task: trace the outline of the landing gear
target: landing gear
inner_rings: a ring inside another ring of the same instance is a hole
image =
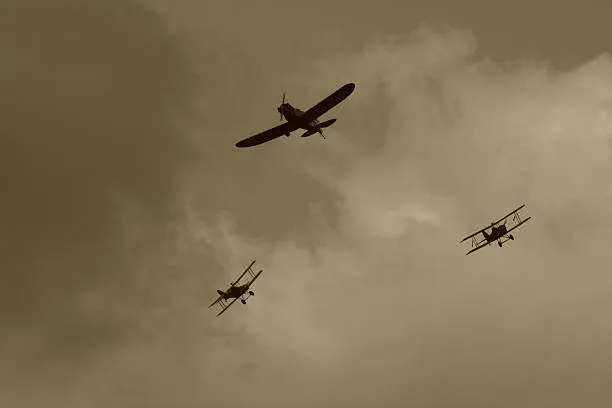
[[[249,291],[249,295],[252,296],[254,296],[254,292],[253,291]]]
[[[502,242],[500,241],[498,241],[498,245],[501,249],[502,245]]]
[[[242,299],[241,298],[241,302],[244,306],[246,304],[246,300]]]
[[[509,235],[509,237],[511,240],[515,240],[514,239],[513,235]]]

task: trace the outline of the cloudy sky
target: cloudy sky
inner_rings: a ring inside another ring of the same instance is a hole
[[[612,338],[609,234],[612,230],[612,58],[608,53],[611,30],[602,1],[565,6],[554,1],[340,1],[54,0],[7,0],[0,8],[0,179],[3,185],[0,206],[0,403],[14,408],[275,407],[609,407],[612,403]],[[279,123],[276,109],[284,91],[293,105],[305,109],[349,81],[358,85],[352,96],[324,117],[339,119],[327,132],[328,139],[285,137],[251,149],[236,149],[235,142]],[[532,219],[515,233],[516,240],[502,249],[493,246],[466,257],[469,246],[457,241],[523,203]],[[208,305],[253,258],[264,271],[246,308],[238,303],[220,319]]]

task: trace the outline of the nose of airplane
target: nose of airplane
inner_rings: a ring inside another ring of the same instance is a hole
[[[278,108],[277,106],[277,110],[279,113],[279,121],[282,121],[284,113],[284,104],[281,104]]]

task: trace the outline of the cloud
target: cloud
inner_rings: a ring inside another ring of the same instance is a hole
[[[0,217],[0,277],[0,322],[3,328],[0,345],[3,402],[13,406],[62,406],[56,398],[69,398],[66,389],[75,383],[93,356],[117,348],[134,337],[136,323],[121,308],[139,303],[137,277],[131,268],[135,254],[125,252],[121,216],[130,204],[147,236],[164,230],[178,208],[172,192],[175,174],[190,157],[190,143],[175,123],[189,110],[193,76],[179,42],[168,34],[159,16],[127,1],[91,2],[63,0],[50,3],[8,1],[0,19],[5,34],[0,41],[2,52],[0,110],[0,179],[3,189]]]
[[[569,72],[556,72],[540,61],[519,61],[509,66],[475,58],[477,39],[465,32],[424,27],[412,35],[373,41],[359,51],[323,58],[286,80],[297,105],[313,103],[344,82],[357,82],[356,93],[329,114],[339,119],[325,141],[288,139],[247,151],[230,150],[241,135],[266,124],[247,110],[257,93],[241,92],[248,84],[249,61],[230,50],[214,54],[216,38],[183,55],[184,38],[171,37],[156,15],[137,7],[115,8],[66,1],[55,7],[16,7],[15,38],[24,38],[43,16],[83,15],[78,27],[58,25],[28,47],[8,48],[22,65],[6,77],[17,99],[3,101],[3,135],[12,143],[2,153],[7,202],[4,273],[2,324],[12,330],[0,342],[6,361],[2,393],[13,406],[203,406],[489,406],[609,406],[610,329],[606,240],[611,204],[604,187],[610,164],[610,59],[604,55]],[[466,258],[457,240],[523,202],[533,219],[516,233],[517,240],[502,249],[488,248]],[[253,258],[264,271],[246,308],[238,303],[220,320],[206,306]],[[192,92],[199,92],[194,106],[211,109],[177,124],[176,112],[193,112]]]
[[[612,160],[610,114],[612,64],[606,54],[569,72],[555,72],[542,61],[520,61],[510,66],[474,58],[476,39],[463,32],[424,27],[411,36],[368,45],[359,53],[324,59],[299,74],[308,80],[294,82],[313,101],[338,84],[355,80],[358,89],[336,114],[340,120],[324,143],[286,143],[285,159],[327,189],[336,198],[337,224],[314,212],[308,220],[314,225],[307,239],[298,231],[282,240],[266,242],[241,233],[238,224],[229,229],[227,217],[219,227],[190,224],[193,238],[203,229],[225,270],[219,288],[255,255],[265,270],[248,307],[234,310],[219,325],[241,328],[235,335],[293,357],[289,377],[309,391],[309,405],[361,404],[451,406],[572,406],[579,401],[602,407],[612,397],[604,386],[610,355],[605,345],[612,333],[606,317],[609,306],[606,241],[612,204],[605,187]],[[517,240],[502,250],[491,247],[467,258],[457,240],[524,202],[533,219],[516,232]],[[287,384],[270,386],[268,376],[276,365],[262,361],[259,375],[243,380],[272,393]],[[376,134],[350,125],[364,116],[388,115]],[[289,396],[274,394],[264,402],[290,404]],[[385,112],[370,104],[370,97],[384,102]],[[242,349],[227,347],[239,355],[246,352]],[[232,382],[230,373],[222,381]]]

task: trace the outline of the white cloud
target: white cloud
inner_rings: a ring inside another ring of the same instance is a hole
[[[290,238],[282,242],[251,241],[226,219],[213,228],[189,218],[194,245],[213,245],[229,280],[254,256],[266,271],[255,285],[256,295],[246,308],[234,307],[219,325],[241,326],[248,337],[269,348],[269,356],[284,356],[296,375],[285,374],[286,387],[300,387],[295,381],[306,381],[312,389],[312,406],[318,401],[355,403],[385,398],[404,398],[419,406],[492,404],[514,398],[515,406],[540,407],[539,401],[553,398],[549,387],[555,376],[565,375],[568,382],[591,373],[594,382],[611,357],[603,339],[611,340],[612,329],[606,322],[610,302],[605,290],[612,281],[603,271],[610,260],[606,238],[610,228],[612,196],[606,182],[612,169],[611,139],[612,65],[605,55],[571,72],[555,73],[544,64],[524,62],[507,68],[488,61],[474,61],[475,41],[466,33],[423,29],[408,38],[396,38],[367,46],[358,54],[325,59],[303,73],[305,93],[313,100],[329,91],[329,84],[356,81],[357,89],[342,109],[342,116],[325,141],[286,147],[287,161],[326,185],[337,196],[341,219],[335,227],[313,216],[313,243]],[[515,233],[517,240],[502,249],[490,247],[466,258],[458,240],[524,202],[532,220]],[[344,130],[372,107],[367,104],[382,81],[391,111],[379,150],[363,148],[367,136]],[[591,393],[589,403],[612,399],[602,385],[580,383],[576,386]],[[258,379],[247,377],[236,382],[257,381],[261,388],[274,369],[262,360]],[[557,390],[569,405],[574,401],[565,390]],[[591,347],[599,347],[600,361],[591,356]],[[292,396],[278,397],[288,404]],[[596,336],[602,341],[585,341]],[[325,385],[334,378],[334,386]]]

